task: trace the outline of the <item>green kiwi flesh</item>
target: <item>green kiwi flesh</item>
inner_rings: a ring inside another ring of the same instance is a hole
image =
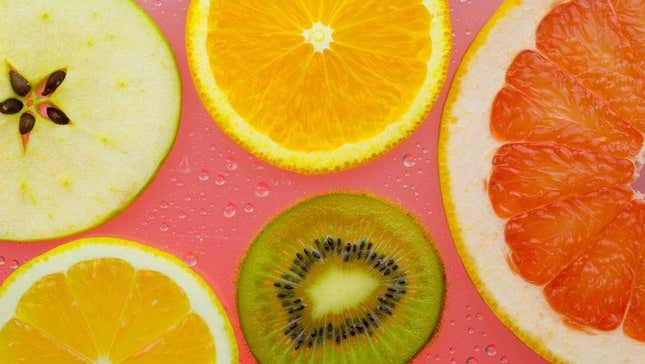
[[[442,263],[429,237],[415,219],[392,204],[365,195],[333,193],[306,200],[284,212],[269,223],[253,242],[242,264],[237,287],[237,303],[242,329],[253,354],[261,363],[405,363],[424,346],[438,326],[445,296],[445,283]]]

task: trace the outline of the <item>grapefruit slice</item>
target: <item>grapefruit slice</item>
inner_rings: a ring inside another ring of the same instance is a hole
[[[416,128],[436,99],[445,77],[450,48],[450,27],[446,0],[413,1],[409,0],[388,1],[385,7],[382,1],[294,2],[253,0],[242,3],[233,1],[196,0],[191,3],[187,24],[187,49],[191,71],[202,101],[221,129],[255,155],[281,167],[305,173],[319,173],[345,169],[372,159],[390,149]]]
[[[232,363],[238,360],[236,342],[225,312],[214,294],[204,281],[177,259],[167,254],[139,244],[114,238],[90,238],[63,245],[34,259],[13,273],[0,288],[0,362],[8,364],[72,363],[96,364],[125,363],[132,364],[163,363]]]
[[[645,355],[645,322],[642,263],[645,250],[643,195],[631,187],[643,164],[644,75],[642,66],[644,17],[642,1],[620,0],[534,0],[505,2],[476,38],[458,71],[444,111],[440,141],[440,163],[442,192],[453,237],[468,271],[482,295],[504,323],[537,352],[553,362],[639,362]]]
[[[62,1],[44,0],[29,2],[10,0],[1,3],[0,32],[0,200],[0,239],[22,241],[59,237],[87,229],[99,224],[126,207],[151,180],[171,147],[177,130],[181,103],[181,87],[175,61],[167,43],[152,21],[134,2],[122,0],[93,1],[77,0]]]

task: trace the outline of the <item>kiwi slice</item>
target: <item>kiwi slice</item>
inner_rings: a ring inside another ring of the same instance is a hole
[[[437,328],[443,306],[445,287],[443,267],[430,239],[414,218],[389,203],[364,195],[334,193],[307,200],[284,212],[267,225],[253,243],[242,264],[237,291],[237,304],[243,331],[253,353],[261,363],[405,363],[419,351]]]

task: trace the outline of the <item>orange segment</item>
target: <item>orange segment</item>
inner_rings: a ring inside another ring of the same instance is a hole
[[[134,269],[127,262],[116,259],[98,259],[79,263],[71,267],[67,273],[67,281],[80,310],[94,336],[99,354],[106,355],[110,352],[119,323],[124,304],[131,290],[134,276]]]
[[[21,298],[15,312],[15,318],[41,331],[47,336],[55,338],[56,342],[90,361],[99,358],[94,342],[93,335],[89,328],[78,307],[78,303],[72,295],[64,275],[60,273],[45,276],[35,283]]]
[[[645,221],[645,204],[633,202],[610,223],[588,250],[570,265],[545,287],[544,293],[550,305],[567,319],[577,324],[603,330],[612,330],[618,327],[623,319],[632,289],[632,285],[639,262],[639,251],[643,242],[643,225]]]
[[[630,40],[635,52],[637,59],[640,60],[641,70],[645,61],[645,2],[641,0],[611,0],[612,6],[617,16],[622,29],[625,36]]]
[[[189,313],[190,304],[183,290],[179,287],[168,277],[158,272],[143,270],[136,273],[131,293],[124,306],[110,357],[114,361],[119,362],[161,336],[173,326],[177,324]]]
[[[191,363],[210,363],[215,356],[215,348],[211,339],[209,330],[204,321],[198,315],[191,314],[179,324],[167,332],[161,337],[151,343],[142,350],[124,361],[123,364],[141,364],[174,363],[178,364]]]
[[[517,56],[507,72],[506,80],[507,84],[499,93],[494,101],[491,113],[491,133],[500,140],[543,142],[555,142],[572,147],[607,153],[617,157],[626,157],[635,155],[641,148],[643,140],[641,133],[630,127],[616,116],[603,101],[584,88],[576,79],[536,52],[528,50],[522,52]]]
[[[598,191],[558,201],[540,208],[523,213],[512,218],[508,221],[505,230],[505,238],[510,250],[510,262],[517,273],[527,281],[539,285],[549,282],[574,259],[583,252],[589,245],[590,239],[611,222],[624,206],[632,198],[632,192],[626,188],[604,188]]]
[[[641,131],[645,133],[645,92],[644,75],[638,67],[638,62],[633,48],[623,33],[623,29],[607,0],[574,0],[562,4],[551,11],[541,22],[537,31],[537,48],[550,59],[569,71],[588,88],[606,100],[610,106],[622,118]]]
[[[43,333],[27,324],[12,318],[0,331],[0,363],[42,364],[90,364],[91,362],[84,359],[63,347],[57,344],[50,338],[46,337]]]
[[[570,149],[561,145],[547,144],[515,143],[502,146],[493,159],[493,170],[489,183],[489,197],[497,214],[505,218],[541,206],[570,195],[593,192],[603,187],[628,184],[633,177],[634,165],[630,160],[618,159],[605,155],[582,150]]]

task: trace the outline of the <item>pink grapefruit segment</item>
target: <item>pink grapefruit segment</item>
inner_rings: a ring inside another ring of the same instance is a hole
[[[518,274],[528,282],[539,285],[548,283],[574,259],[588,248],[591,238],[603,229],[607,224],[613,220],[620,211],[630,200],[632,196],[632,191],[626,188],[605,188],[598,191],[561,200],[537,209],[526,212],[515,216],[508,221],[505,231],[505,239],[511,250],[510,259],[512,265]]]
[[[627,157],[635,155],[640,150],[644,137],[613,113],[607,104],[579,83],[575,78],[535,51],[528,50],[522,52],[517,56],[507,72],[506,85],[498,94],[493,105],[491,117],[491,133],[499,139],[509,141],[554,142],[571,147],[607,153],[617,157]]]
[[[602,97],[619,116],[641,131],[645,133],[645,85],[643,81],[643,70],[638,67],[639,62],[634,47],[642,47],[642,43],[633,46],[625,34],[625,30],[608,1],[588,0],[573,0],[562,4],[553,9],[541,22],[537,31],[537,47],[540,52],[579,79],[583,85]],[[635,19],[638,26],[642,26],[639,19]],[[637,11],[637,6],[632,7]]]
[[[643,244],[643,226],[645,222],[645,204],[635,201],[619,214],[598,237],[590,248],[547,285],[544,292],[549,303],[555,310],[576,323],[601,330],[612,330],[617,328],[622,321],[629,301],[634,279],[639,263],[639,254]]]
[[[514,143],[502,146],[493,159],[493,170],[489,183],[489,196],[496,213],[501,217],[509,217],[528,210],[539,207],[571,195],[596,191],[601,188],[627,184],[631,181],[635,168],[631,161],[582,150],[571,149],[561,145],[553,144]]]

